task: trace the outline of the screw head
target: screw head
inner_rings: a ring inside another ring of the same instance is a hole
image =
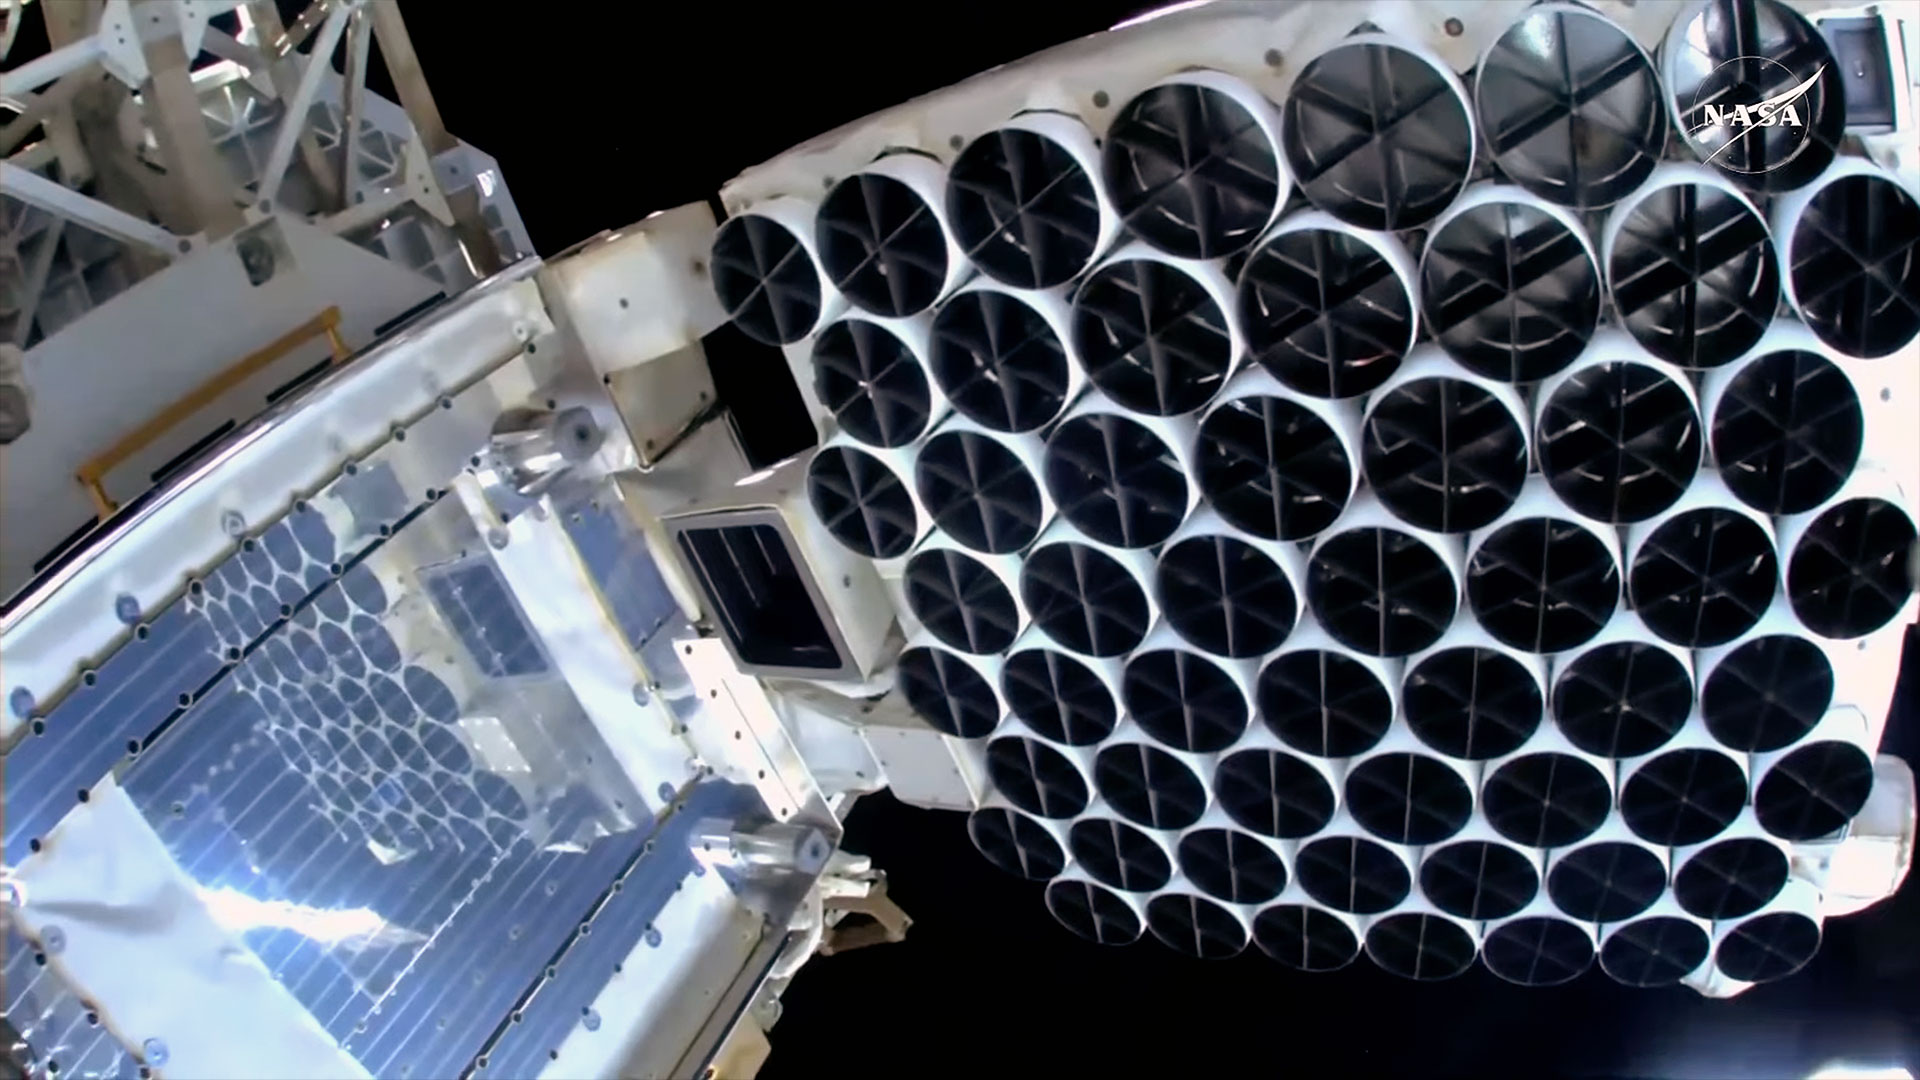
[[[596,1011],[589,1010],[583,1015],[582,1024],[585,1029],[589,1031],[597,1031],[601,1024],[601,1019],[599,1015]]]
[[[137,624],[140,620],[141,612],[138,600],[130,594],[121,594],[116,597],[114,609],[116,617],[123,623],[130,625]]]
[[[651,701],[651,693],[646,683],[636,683],[632,689],[632,698],[635,704],[644,706]]]
[[[487,537],[489,545],[497,550],[506,548],[509,542],[508,534],[503,528],[493,527],[488,530]]]
[[[160,1038],[148,1038],[142,1044],[141,1048],[143,1057],[146,1063],[152,1065],[163,1065],[168,1059],[169,1053],[166,1044]]]
[[[63,951],[66,942],[64,931],[56,926],[45,926],[40,936],[43,951],[49,954],[57,954]]]

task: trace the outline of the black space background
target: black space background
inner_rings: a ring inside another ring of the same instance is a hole
[[[1250,1074],[1588,1075],[1802,1077],[1835,1058],[1920,1069],[1920,885],[1873,910],[1830,923],[1820,955],[1800,974],[1729,1001],[1709,1001],[1686,989],[1631,991],[1594,970],[1564,988],[1512,987],[1479,967],[1453,981],[1425,986],[1383,974],[1364,959],[1336,974],[1300,975],[1252,950],[1229,962],[1192,960],[1148,940],[1117,950],[1084,943],[1051,920],[1037,884],[1002,875],[972,849],[960,814],[908,808],[882,793],[862,800],[848,821],[846,843],[889,873],[891,894],[916,921],[906,941],[811,961],[786,993],[766,1079],[835,1075]],[[710,198],[736,173],[832,127],[1125,18],[1152,4],[1066,0],[935,5],[755,4],[622,5],[575,0],[498,19],[417,0],[405,7],[417,48],[450,130],[497,157],[539,253],[547,254],[657,209]],[[1920,760],[1914,665],[1909,665],[1888,748]]]
[[[1044,908],[1040,885],[1000,874],[970,847],[962,815],[909,808],[882,794],[862,799],[847,824],[846,844],[888,872],[892,896],[917,920],[905,942],[811,961],[788,990],[764,1077],[1094,1074],[1803,1077],[1832,1060],[1920,1069],[1920,885],[1869,911],[1829,923],[1820,955],[1801,973],[1729,1001],[1709,1001],[1688,990],[1630,991],[1594,970],[1564,988],[1530,989],[1505,984],[1480,967],[1445,984],[1416,984],[1383,974],[1364,959],[1335,974],[1299,975],[1252,951],[1230,961],[1194,961],[1147,940],[1120,950],[1087,944],[1056,925]],[[450,130],[497,157],[537,249],[543,256],[659,209],[707,199],[740,170],[844,122],[1127,17],[1153,4],[1071,0],[950,4],[633,4],[596,0],[529,5],[410,0],[404,5],[417,50]],[[1920,761],[1920,636],[1913,633],[1885,749]]]

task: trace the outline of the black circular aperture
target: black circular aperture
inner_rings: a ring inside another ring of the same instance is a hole
[[[1022,566],[1020,581],[1021,597],[1035,624],[1068,649],[1091,656],[1110,657],[1121,656],[1139,646],[1150,624],[1148,598],[1136,578],[1112,556],[1082,543],[1063,542],[1043,544],[1031,551]]]
[[[1437,907],[1450,914],[1477,921],[1508,917],[1518,912],[1536,897],[1540,879],[1532,861],[1510,846],[1486,841],[1459,841],[1428,851],[1420,866],[1421,892]]]
[[[1110,413],[1085,413],[1062,422],[1048,438],[1044,468],[1047,487],[1063,517],[1097,541],[1121,548],[1149,548],[1167,540],[1185,517],[1190,493],[1185,472],[1173,449],[1142,422]]]
[[[1396,906],[1409,895],[1413,883],[1405,863],[1392,850],[1374,841],[1356,837],[1326,837],[1302,845],[1295,859],[1295,878],[1311,898],[1329,907],[1353,914],[1378,914]]]
[[[1226,534],[1194,535],[1162,550],[1155,579],[1161,608],[1170,625],[1187,640],[1213,654],[1236,658],[1260,657],[1276,649],[1292,631],[1297,598],[1292,584],[1277,561],[1252,544]]]
[[[1465,780],[1450,765],[1420,753],[1390,753],[1371,758],[1349,769],[1345,784],[1346,806],[1356,821],[1372,833],[1391,842],[1416,846],[1436,843],[1459,832],[1472,813],[1473,795]]]
[[[1806,323],[1823,342],[1847,355],[1868,358],[1888,357],[1920,335],[1920,204],[1899,183],[1878,174],[1847,176],[1824,186],[1809,202],[1787,243],[1792,295]]]
[[[1540,409],[1535,442],[1541,471],[1554,492],[1575,511],[1605,523],[1620,524],[1645,520],[1672,506],[1692,483],[1702,458],[1701,424],[1692,398],[1679,382],[1647,364],[1611,362],[1580,369],[1555,388]]]
[[[1569,982],[1585,972],[1593,963],[1596,949],[1589,931],[1566,920],[1549,916],[1532,916],[1511,921],[1489,931],[1482,946],[1482,957],[1489,970],[1502,979],[1524,986],[1552,986]]]
[[[1570,650],[1595,637],[1613,617],[1621,596],[1620,572],[1612,549],[1592,530],[1572,522],[1532,516],[1499,526],[1480,541],[1467,567],[1467,597],[1479,624],[1494,638],[1513,647],[1535,653],[1556,653]]]
[[[1657,916],[1638,920],[1617,928],[1601,945],[1600,966],[1612,979],[1629,986],[1647,988],[1677,984],[1706,961],[1711,945],[1707,931],[1692,921],[1674,916]]]
[[[1210,895],[1235,904],[1259,904],[1272,900],[1286,887],[1288,876],[1279,855],[1259,839],[1233,829],[1215,828],[1191,832],[1181,838],[1177,851],[1180,868],[1187,878]]]
[[[1740,765],[1725,752],[1701,748],[1672,750],[1644,763],[1627,778],[1618,799],[1623,820],[1635,834],[1652,843],[1680,846],[1702,843],[1714,837],[1734,821],[1747,799],[1748,781]]]
[[[1483,387],[1462,380],[1436,377],[1411,380],[1372,401],[1362,432],[1361,458],[1365,474],[1380,500],[1396,516],[1420,528],[1449,534],[1485,527],[1507,510],[1518,496],[1530,463],[1523,425],[1499,398]]]
[[[1102,162],[1103,180],[1115,209],[1132,232],[1156,248],[1186,258],[1214,258],[1228,255],[1249,245],[1272,217],[1281,197],[1281,174],[1275,149],[1249,108],[1220,90],[1190,83],[1174,83],[1150,88],[1123,105],[1107,132]]]
[[[1453,81],[1421,56],[1386,43],[1363,41],[1339,44],[1307,64],[1296,79],[1284,105],[1283,147],[1289,170],[1302,191],[1316,205],[1358,228],[1395,231],[1419,227],[1442,213],[1466,184],[1472,165],[1474,137],[1466,105]]]
[[[1000,722],[1000,708],[991,683],[963,658],[940,648],[920,646],[903,650],[897,663],[896,681],[906,702],[920,716],[944,734],[965,738],[979,738],[990,734]]]
[[[944,548],[926,549],[910,558],[903,573],[903,588],[910,612],[942,643],[968,654],[998,654],[1012,645],[1021,625],[1013,593],[1006,583],[983,563],[967,554]]]
[[[1870,796],[1874,781],[1872,760],[1855,744],[1835,741],[1814,741],[1796,748],[1772,766],[1762,778],[1754,794],[1755,814],[1764,829],[1775,836],[1794,841],[1816,840],[1838,831],[1857,815]]]
[[[1490,202],[1462,211],[1445,222],[1429,239],[1421,265],[1420,281],[1422,322],[1449,354],[1476,375],[1513,382],[1533,382],[1560,371],[1578,355],[1596,331],[1601,310],[1600,275],[1594,256],[1581,236],[1552,214],[1521,202]]]
[[[997,440],[973,431],[939,431],[923,446],[915,464],[915,485],[923,504],[937,527],[968,548],[991,554],[1012,554],[1033,543],[1045,518],[1039,484],[1012,450]]]
[[[1634,757],[1650,753],[1666,743],[1688,719],[1694,704],[1694,689],[1688,669],[1675,654],[1652,643],[1625,641],[1597,646],[1562,664],[1556,673],[1552,699],[1553,715],[1562,732],[1580,750],[1611,758]]]
[[[1023,649],[1009,655],[1002,669],[1002,688],[1009,710],[1037,733],[1053,741],[1069,745],[1093,745],[1111,734],[1119,719],[1113,692],[1104,680],[1082,661],[1058,650],[1050,649]]]
[[[1748,982],[1765,982],[1783,978],[1799,970],[1817,954],[1821,940],[1821,929],[1818,922],[1799,912],[1781,911],[1758,915],[1739,924],[1722,939],[1715,950],[1715,960],[1722,973],[1733,979]]]
[[[1457,603],[1457,584],[1442,556],[1422,539],[1396,529],[1364,526],[1323,539],[1310,559],[1307,589],[1309,604],[1324,629],[1341,644],[1373,656],[1402,656],[1432,646],[1452,623]]]
[[[816,244],[824,271],[839,291],[864,310],[887,317],[906,317],[928,309],[938,298],[948,273],[947,239],[934,209],[910,185],[893,177],[869,172],[846,178],[833,187],[821,204],[816,217]]]
[[[994,431],[1031,432],[1054,420],[1067,405],[1071,383],[1070,363],[1063,344],[1049,322],[1025,300],[996,290],[980,289],[958,293],[941,305],[932,321],[928,365],[936,381],[957,412]]]
[[[1800,536],[1788,558],[1786,580],[1788,596],[1795,613],[1810,630],[1822,636],[1839,639],[1859,638],[1886,625],[1906,603],[1914,588],[1907,565],[1917,535],[1913,519],[1900,506],[1881,498],[1861,497],[1840,502],[1819,513]]]
[[[1778,590],[1779,568],[1768,529],[1740,511],[1718,507],[1704,507],[1675,514],[1652,530],[1640,544],[1632,560],[1628,579],[1631,602],[1648,629],[1663,639],[1691,649],[1726,644],[1755,626]]]
[[[1707,727],[1718,741],[1732,749],[1756,752],[1780,750],[1804,736],[1825,715],[1834,695],[1834,673],[1825,651],[1811,641],[1790,633],[1756,637],[1735,647],[1707,672],[1701,691],[1701,711]]]
[[[1790,869],[1787,854],[1776,844],[1760,838],[1745,837],[1721,840],[1691,854],[1674,872],[1673,889],[1676,902],[1686,911],[1703,919],[1720,920],[1739,918],[1760,910],[1777,896],[1788,880]]]
[[[1045,289],[1062,285],[1083,271],[1095,256],[1100,239],[1100,210],[1094,179],[1065,146],[1034,131],[1010,127],[992,131],[974,140],[956,157],[949,171],[945,196],[948,219],[964,255],[990,277],[1020,288]]]
[[[1461,646],[1443,649],[1424,657],[1407,671],[1402,691],[1403,715],[1410,729],[1422,742],[1449,756],[1471,760],[1484,760],[1509,754],[1524,744],[1541,722],[1544,707],[1536,674],[1507,653],[1485,647]]]
[[[1066,853],[1048,829],[1028,815],[1007,808],[983,808],[968,816],[968,833],[977,849],[998,868],[1017,876],[1035,880],[1046,880],[1057,876],[1066,866]]]
[[[1637,203],[1614,212],[1624,215],[1606,267],[1614,307],[1627,330],[1655,356],[1686,367],[1707,368],[1727,363],[1752,348],[1772,322],[1779,300],[1780,279],[1773,243],[1764,219],[1744,198],[1708,184],[1682,183],[1655,190]]]
[[[1667,869],[1657,854],[1642,845],[1618,841],[1606,841],[1583,846],[1562,854],[1548,871],[1547,886],[1550,899],[1561,911],[1583,922],[1611,923],[1629,919],[1648,909],[1667,890]]]
[[[800,341],[813,330],[822,309],[819,270],[797,236],[779,221],[750,213],[727,219],[716,231],[709,266],[716,294],[732,323],[753,340],[770,345],[785,345]]]
[[[1249,720],[1246,694],[1230,675],[1214,661],[1181,647],[1140,652],[1128,661],[1122,678],[1122,695],[1129,715],[1148,735],[1165,744],[1184,751],[1208,753],[1222,751],[1240,738]]]
[[[1203,407],[1218,391],[1236,357],[1226,313],[1203,284],[1179,267],[1151,258],[1124,258],[1104,264],[1085,279],[1073,298],[1072,340],[1090,381],[1107,396],[1128,409],[1155,416],[1181,415]]]
[[[1344,509],[1354,484],[1355,464],[1331,426],[1304,405],[1277,396],[1259,395],[1224,401],[1201,421],[1197,451],[1197,476],[1204,497],[1224,520],[1248,533],[1272,540],[1301,540],[1312,536],[1332,525]]]
[[[1335,793],[1322,772],[1303,760],[1282,752],[1253,749],[1237,752],[1221,760],[1213,779],[1214,793],[1224,811],[1238,824],[1260,834],[1281,839],[1296,839],[1313,835],[1328,823],[1335,808]]]
[[[1303,971],[1334,971],[1346,966],[1358,955],[1360,943],[1350,926],[1335,915],[1317,906],[1298,904],[1282,904],[1264,909],[1255,917],[1252,931],[1255,943],[1270,957],[1289,967]]]
[[[1384,917],[1370,924],[1366,936],[1366,950],[1377,965],[1392,974],[1420,981],[1444,980],[1462,974],[1471,966],[1477,951],[1476,944],[1469,932],[1454,921],[1438,915],[1403,913]]]
[[[1711,441],[1722,479],[1742,502],[1774,516],[1809,511],[1835,494],[1853,471],[1862,447],[1865,421],[1851,379],[1818,353],[1783,349],[1755,358],[1730,379],[1712,416]]]
[[[1540,198],[1585,210],[1608,206],[1641,185],[1661,158],[1669,133],[1667,104],[1651,62],[1626,32],[1595,12],[1567,5],[1533,11],[1514,22],[1493,45],[1477,71],[1476,101],[1484,136],[1502,173]]]
[[[1353,657],[1332,650],[1306,649],[1275,656],[1260,672],[1255,689],[1259,715],[1273,732],[1289,746],[1308,754],[1331,758],[1351,757],[1374,747],[1386,733],[1395,714],[1392,692],[1372,669]]]
[[[829,409],[842,429],[865,444],[889,448],[904,446],[923,435],[931,416],[931,395],[926,373],[905,342],[883,326],[863,319],[847,318],[828,324],[815,340],[812,353],[815,390],[822,405]]]
[[[1250,254],[1237,283],[1236,314],[1250,355],[1278,380],[1300,393],[1327,398],[1353,397],[1377,389],[1396,370],[1414,340],[1414,303],[1407,283],[1379,250],[1358,236],[1330,229],[1305,228],[1275,235]]]
[[[918,514],[905,483],[888,465],[872,454],[850,446],[836,446],[817,451],[808,467],[808,495],[814,514],[835,539],[858,554],[875,559],[891,559],[907,554],[919,536]]]
[[[1041,817],[1068,818],[1083,812],[1090,798],[1090,793],[1080,772],[1061,752],[1035,739],[1004,735],[988,743],[986,751],[988,775],[997,790],[1018,808]]]
[[[1149,901],[1147,907],[1147,923],[1157,939],[1169,947],[1196,957],[1208,959],[1231,957],[1244,950],[1248,940],[1248,930],[1235,915],[1219,903],[1195,895],[1162,894]]]
[[[1069,833],[1069,848],[1075,861],[1097,880],[1116,889],[1139,893],[1152,892],[1164,886],[1171,877],[1172,863],[1160,843],[1138,828],[1115,819],[1088,818],[1075,822]]]
[[[1166,830],[1185,828],[1199,819],[1209,801],[1205,784],[1187,765],[1168,751],[1142,743],[1115,743],[1103,748],[1095,760],[1094,777],[1099,794],[1124,817],[1147,827]]]
[[[1055,918],[1076,935],[1100,945],[1124,945],[1138,940],[1145,928],[1133,908],[1117,893],[1103,886],[1085,880],[1057,880],[1048,885],[1045,895],[1046,905]]]
[[[1535,753],[1518,756],[1491,773],[1482,786],[1482,811],[1495,830],[1511,841],[1531,848],[1557,848],[1572,845],[1592,834],[1606,821],[1614,803],[1609,779],[1584,758],[1562,753]]]

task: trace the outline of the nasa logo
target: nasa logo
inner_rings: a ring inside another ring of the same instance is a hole
[[[1739,56],[1722,63],[1701,82],[1695,92],[1692,107],[1682,115],[1682,130],[1706,163],[1735,172],[1758,173],[1769,171],[1793,160],[1812,134],[1811,122],[1819,101],[1809,99],[1825,70],[1824,65],[1802,80],[1780,63],[1764,56]],[[1763,98],[1764,88],[1785,87]],[[1734,147],[1742,147],[1738,153],[1726,153]]]

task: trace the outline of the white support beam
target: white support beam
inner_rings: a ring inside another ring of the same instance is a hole
[[[332,10],[320,31],[291,99],[285,100],[282,122],[261,175],[257,201],[261,204],[269,204],[275,199],[302,134],[306,130],[310,112],[322,78],[331,68],[331,58],[340,41],[352,13],[348,7]],[[323,185],[326,178],[317,178]]]
[[[103,56],[99,34],[95,34],[53,50],[33,60],[0,74],[0,99],[24,101],[39,88],[93,64]]]
[[[372,33],[371,23],[365,12],[356,10],[349,25],[346,65],[343,81],[343,124],[340,137],[341,165],[340,195],[343,205],[350,209],[359,186],[357,168],[360,146],[360,130],[366,90],[365,83]]]
[[[0,187],[10,196],[81,225],[172,258],[180,254],[184,239],[158,226],[8,162],[0,162]]]

